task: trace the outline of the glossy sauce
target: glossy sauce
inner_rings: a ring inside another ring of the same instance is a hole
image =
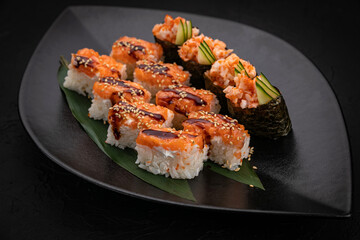
[[[121,108],[122,111],[127,111],[134,114],[139,113],[146,116],[153,118],[158,121],[165,121],[165,118],[160,114],[149,112],[145,110],[140,109],[135,106],[131,105],[126,102],[122,101],[121,101],[116,104],[123,106]],[[114,136],[116,140],[119,140],[121,136],[120,132],[118,131],[121,120],[121,115],[115,114],[114,114],[110,117],[109,121],[110,119],[109,123],[111,124]],[[119,111],[118,109],[117,113]]]
[[[176,139],[180,137],[179,134],[174,133],[170,132],[157,130],[151,129],[147,129],[142,131],[143,133],[149,136],[155,136],[162,139]],[[197,137],[196,135],[186,134],[185,133],[182,135],[186,135],[190,137]]]
[[[206,101],[205,101],[199,97],[193,94],[182,90],[181,91],[174,89],[170,88],[166,88],[161,91],[166,92],[173,92],[179,95],[179,97],[181,93],[185,93],[185,96],[183,98],[189,99],[193,101],[198,106],[206,105],[207,104]]]
[[[135,53],[136,51],[140,51],[145,54],[146,52],[146,51],[145,47],[144,47],[140,45],[135,45],[131,43],[127,42],[120,41],[119,43],[118,41],[118,44],[124,47],[128,47],[130,48],[129,53],[129,55],[133,57],[133,58],[138,60],[138,58]]]
[[[137,65],[138,68],[143,70],[146,71],[150,71],[156,74],[164,75],[170,77],[172,77],[172,75],[168,74],[169,68],[160,64],[152,63],[148,64],[141,64]]]
[[[125,83],[125,81],[113,78],[114,77],[105,77],[100,79],[99,82],[103,83],[107,83],[111,85],[116,85],[121,87],[128,88],[128,90],[123,91],[125,92],[134,93],[138,96],[142,96],[144,95],[144,91],[135,87],[132,86]]]
[[[92,59],[87,57],[81,56],[77,56],[74,58],[74,62],[73,65],[77,68],[81,67],[80,66],[80,65],[84,65],[85,67],[89,66],[87,67],[94,67],[94,63]]]

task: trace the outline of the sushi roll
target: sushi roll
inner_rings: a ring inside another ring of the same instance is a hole
[[[71,62],[68,66],[68,70],[67,75],[64,82],[64,87],[77,92],[82,95],[88,95],[92,98],[92,93],[93,85],[99,78],[106,77],[113,77],[123,79],[127,77],[125,65],[117,62],[112,58],[106,55],[101,55],[93,49],[84,48],[79,50],[76,54],[72,54]]]
[[[155,40],[158,43],[163,47],[164,52],[165,62],[170,63],[177,62],[175,63],[180,64],[180,59],[177,51],[180,46],[188,39],[195,36],[199,36],[199,28],[193,27],[191,21],[185,19],[181,17],[176,17],[174,20],[170,15],[166,15],[163,23],[155,25],[152,30]]]
[[[141,60],[136,63],[134,74],[134,81],[140,84],[150,92],[155,99],[156,93],[164,88],[174,84],[189,85],[190,75],[188,71],[184,71],[182,66],[176,64],[157,62],[146,60]]]
[[[209,145],[209,159],[225,168],[227,168],[232,171],[238,171],[242,163],[243,159],[247,159],[252,151],[249,146],[250,140],[250,135],[245,129],[243,125],[239,124],[236,120],[224,115],[201,111],[197,112],[189,113],[188,119],[183,122],[184,130],[186,132],[194,132],[199,134],[203,134],[207,144]]]
[[[98,120],[102,120],[107,121],[109,108],[114,104],[122,100],[130,102],[138,101],[149,102],[152,95],[144,88],[140,84],[129,81],[116,78],[112,77],[104,77],[95,82],[93,86],[93,97],[91,106],[89,109],[89,117]]]
[[[155,127],[172,127],[172,120],[174,115],[172,111],[164,107],[154,105],[154,104],[142,102],[136,102],[130,103],[126,101],[121,101],[109,108],[108,119],[109,125],[106,142],[107,143],[123,149],[126,147],[135,148],[136,144],[136,138],[140,130]]]
[[[280,91],[276,87],[272,86],[264,74],[262,74],[252,79],[242,73],[237,75],[234,79],[236,86],[228,86],[224,91],[228,104],[228,110],[231,116],[237,119],[240,123],[244,124],[251,134],[272,139],[276,139],[282,136],[286,136],[291,130],[292,126],[285,101]]]
[[[205,144],[203,135],[189,132],[177,131],[171,128],[152,128],[140,131],[140,132],[136,140],[137,159],[135,163],[141,168],[146,170],[154,174],[158,174],[177,179],[191,179],[197,176],[203,168],[203,163],[207,160],[208,146]]]
[[[206,71],[204,75],[205,81],[205,88],[210,91],[217,95],[219,102],[221,106],[227,106],[227,100],[223,91],[226,87],[231,86],[235,86],[234,78],[239,71],[246,71],[250,78],[254,78],[256,75],[256,71],[255,67],[248,62],[238,57],[236,54],[232,53],[232,54],[225,58],[215,61],[212,65],[210,70]],[[223,113],[227,113],[227,108],[222,108]]]
[[[204,80],[203,76],[204,72],[210,69],[212,64],[217,60],[222,58],[226,58],[233,50],[231,49],[227,49],[225,43],[219,40],[208,37],[202,34],[200,35],[189,39],[179,48],[178,53],[181,60],[181,65],[192,74],[191,83],[193,87],[200,88],[204,88]]]
[[[133,80],[133,73],[136,63],[136,61],[145,59],[152,60],[156,62],[162,60],[163,56],[163,50],[160,44],[156,43],[152,43],[144,40],[133,37],[125,36],[121,37],[113,43],[112,48],[110,55],[112,57],[117,61],[121,63],[126,64],[127,68],[127,73],[128,79]]]
[[[202,111],[208,111],[216,113],[219,113],[221,107],[217,99],[216,95],[206,90],[200,89],[196,89],[191,87],[178,85],[174,85],[159,91],[156,95],[156,104],[160,106],[166,107],[175,112],[173,123],[174,127],[178,129],[182,128],[181,122],[188,118],[187,117],[191,112]]]

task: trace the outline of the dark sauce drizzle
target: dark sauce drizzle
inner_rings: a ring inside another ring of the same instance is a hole
[[[80,65],[88,66],[90,67],[94,67],[94,63],[92,59],[87,57],[81,56],[76,56],[74,59],[74,63],[73,65],[77,68],[79,68]]]
[[[133,86],[126,84],[125,81],[118,79],[117,79],[113,77],[107,77],[99,79],[99,82],[104,83],[106,83],[112,85],[116,85],[121,87],[128,88],[127,90],[123,91],[124,92],[134,93],[138,96],[142,96],[144,95],[144,91]]]
[[[162,139],[173,139],[178,138],[180,137],[176,134],[170,132],[164,131],[155,130],[151,129],[147,129],[142,131],[143,133],[149,136],[155,136]]]
[[[162,139],[174,139],[179,138],[179,135],[175,133],[164,131],[157,130],[151,129],[146,129],[141,132],[149,136],[155,136]],[[187,136],[192,137],[197,137],[196,135],[186,134]]]
[[[236,124],[238,123],[236,119],[230,119],[230,118],[220,114],[216,114],[216,116],[220,118],[226,122],[232,124]],[[215,114],[216,113],[209,112],[207,113],[214,116]]]
[[[206,101],[195,95],[191,93],[187,92],[183,90],[178,90],[171,88],[166,88],[161,91],[168,92],[173,92],[179,95],[179,97],[181,97],[180,94],[182,94],[184,99],[185,98],[195,101],[193,102],[198,106],[206,105],[207,103]]]
[[[146,71],[150,71],[154,73],[155,74],[165,75],[166,76],[171,77],[173,76],[166,71],[169,71],[169,68],[160,64],[156,63],[150,63],[148,64],[141,64],[137,65],[138,68],[143,70]]]
[[[129,47],[130,48],[129,53],[129,55],[138,60],[138,58],[135,54],[136,51],[141,51],[144,55],[146,52],[146,51],[145,47],[144,47],[140,45],[135,45],[131,43],[127,42],[120,41],[119,40],[118,45],[125,47]]]
[[[202,126],[201,123],[207,124],[208,123],[212,123],[211,121],[204,119],[188,119],[183,122],[190,124],[194,124],[198,126]]]

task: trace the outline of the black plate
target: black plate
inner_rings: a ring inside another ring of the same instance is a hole
[[[235,22],[214,18],[184,13],[155,10],[109,7],[86,7],[69,7],[58,18],[42,39],[29,63],[23,78],[19,96],[19,106],[21,118],[25,127],[36,144],[49,158],[70,171],[98,185],[129,195],[161,202],[201,208],[246,212],[328,216],[349,216],[351,206],[351,163],[348,139],[341,111],[335,96],[324,77],[312,63],[297,50],[282,40],[261,30]],[[84,47],[92,48],[103,54],[109,54],[113,42],[122,35],[126,35],[153,41],[152,30],[154,24],[162,22],[165,14],[188,18],[206,35],[222,40],[240,56],[248,60],[257,67],[258,72],[264,72],[274,85],[280,88],[286,100],[293,125],[293,131],[287,136],[275,141],[252,138],[251,145],[255,147],[252,163],[258,167],[258,174],[267,190],[252,189],[245,185],[225,178],[205,169],[200,176],[189,182],[196,198],[196,203],[176,197],[145,183],[121,168],[102,153],[86,134],[72,115],[59,88],[56,77],[60,54],[70,60],[70,54]]]

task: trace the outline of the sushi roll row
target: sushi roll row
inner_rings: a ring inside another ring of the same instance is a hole
[[[109,123],[106,143],[122,149],[126,147],[136,149],[138,153],[136,164],[147,171],[169,177],[190,179],[196,177],[203,168],[203,163],[209,159],[232,171],[238,171],[244,159],[249,158],[252,152],[250,145],[250,134],[274,138],[287,135],[291,128],[291,124],[283,97],[278,89],[270,84],[264,74],[257,75],[255,67],[245,60],[239,57],[221,41],[204,35],[188,20],[178,17],[174,19],[166,14],[164,23],[155,25],[152,31],[155,38],[155,43],[132,37],[122,36],[113,43],[109,56],[102,55],[91,49],[82,49],[73,54],[64,86],[83,95],[87,95],[93,100],[89,112],[89,117]]]
[[[164,20],[164,24],[156,24],[153,29],[153,34],[157,42],[163,45],[171,45],[171,58],[167,59],[171,61],[175,60],[192,74],[190,84],[195,87],[207,89],[216,95],[222,107],[221,113],[230,115],[244,125],[253,135],[274,139],[287,135],[291,131],[292,126],[285,101],[279,89],[273,86],[264,74],[257,75],[255,67],[245,60],[236,55],[232,49],[228,49],[225,43],[217,39],[213,39],[200,33],[196,28],[196,34],[186,36],[185,34],[182,42],[176,43],[173,41],[176,36],[181,35],[184,29],[188,33],[193,24],[185,24],[190,21],[183,19],[179,20],[173,19],[167,15]],[[164,48],[166,57],[167,52],[169,48]],[[173,50],[177,48],[177,55]]]

